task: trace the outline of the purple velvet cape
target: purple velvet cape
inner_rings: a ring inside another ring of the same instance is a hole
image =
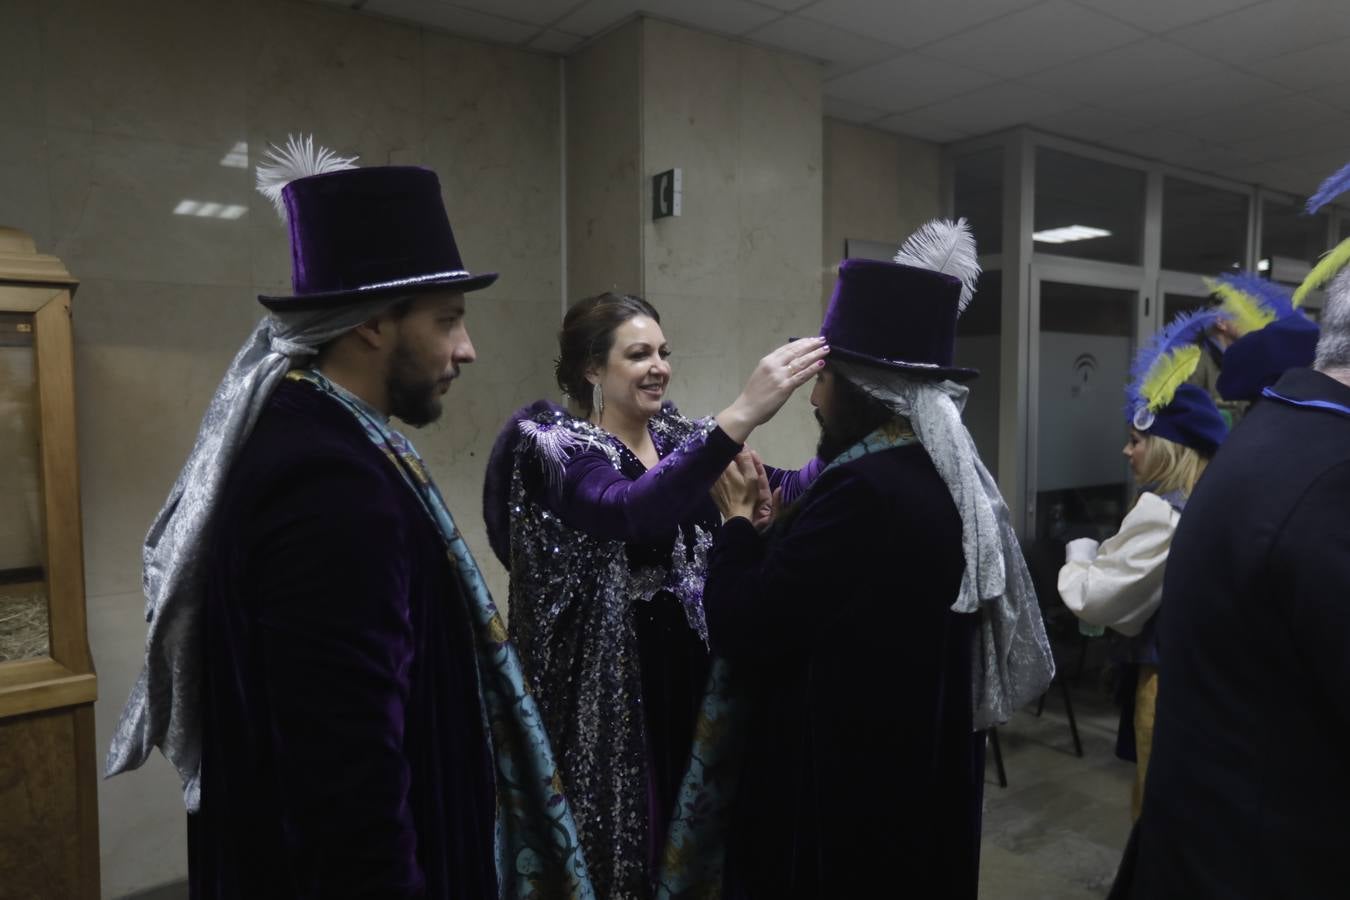
[[[971,656],[976,617],[950,611],[964,572],[960,515],[923,447],[915,444],[866,455],[827,471],[764,537],[742,518],[727,522],[715,539],[704,593],[713,650],[756,681],[747,702],[748,745],[732,819],[726,874],[728,899],[906,896],[976,900],[983,779],[983,734],[972,734]]]
[[[277,388],[234,465],[213,530],[207,582],[202,810],[189,818],[189,879],[194,900],[297,898],[494,898],[497,894],[493,851],[494,783],[477,686],[470,625],[441,540],[416,497],[347,410],[305,385],[286,381]]]
[[[667,405],[651,426],[661,463],[650,471],[615,438],[607,437],[608,447],[570,448],[560,480],[549,480],[538,449],[522,438],[521,422],[544,424],[574,421],[558,406],[543,400],[517,411],[504,426],[490,458],[484,492],[484,514],[492,547],[512,575],[509,625],[543,715],[581,831],[593,882],[603,898],[645,897],[661,849],[670,812],[685,768],[709,663],[707,652],[674,594],[650,584],[636,598],[632,586],[615,582],[641,572],[674,575],[674,550],[694,556],[695,527],[711,533],[721,521],[708,490],[741,447],[715,426],[706,434]],[[771,481],[789,500],[801,493],[822,465],[815,459],[800,471],[771,470]],[[697,584],[683,586],[701,594],[701,575]],[[621,773],[638,769],[632,780]]]

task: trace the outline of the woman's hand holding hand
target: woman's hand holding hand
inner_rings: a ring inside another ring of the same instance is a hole
[[[757,506],[761,503],[761,484],[751,452],[742,450],[727,467],[712,488],[712,496],[725,521],[739,516],[755,522]],[[762,483],[767,491],[767,479]]]

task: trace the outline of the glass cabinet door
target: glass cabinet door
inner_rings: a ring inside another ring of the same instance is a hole
[[[41,425],[36,372],[34,315],[25,313],[0,313],[0,662],[46,657],[49,651],[49,626],[41,474]]]

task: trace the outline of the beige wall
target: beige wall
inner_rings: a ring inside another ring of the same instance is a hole
[[[269,205],[252,191],[252,170],[219,164],[236,141],[248,141],[253,164],[262,145],[301,131],[368,164],[418,163],[437,170],[461,250],[469,267],[503,273],[497,286],[470,297],[469,322],[480,359],[452,389],[442,423],[415,435],[498,596],[505,596],[503,575],[486,547],[479,513],[482,468],[498,424],[512,408],[547,392],[561,290],[559,62],[553,58],[491,47],[318,5],[268,0],[185,4],[171,0],[6,0],[0,11],[0,222],[33,233],[41,251],[58,254],[82,283],[73,303],[90,635],[100,679],[97,716],[100,759],[139,665],[145,631],[138,545],[193,440],[205,404],[237,347],[261,314],[254,295],[288,287],[289,259],[285,231]],[[100,797],[104,895],[113,896],[185,876],[185,822],[175,775],[157,753],[143,770],[102,783]],[[246,204],[249,212],[237,221],[173,216],[182,198]]]
[[[824,122],[824,157],[825,163],[823,260],[827,270],[825,297],[832,288],[832,270],[843,257],[846,238],[899,244],[920,225],[941,213],[940,176],[941,149],[939,145],[829,118]]]
[[[644,209],[640,191],[642,164],[641,73],[642,21],[636,19],[589,44],[566,60],[567,207],[568,301],[574,301],[600,292],[643,293],[641,217]]]
[[[811,61],[652,20],[644,20],[642,53],[643,249],[645,294],[658,308],[676,356],[671,396],[686,414],[712,415],[731,402],[760,357],[790,337],[815,334],[819,326],[822,165],[821,156],[822,99],[819,67]],[[802,390],[775,419],[750,440],[774,464],[794,467],[810,457],[817,433]],[[683,215],[653,222],[650,217],[650,176],[670,168],[683,169]]]

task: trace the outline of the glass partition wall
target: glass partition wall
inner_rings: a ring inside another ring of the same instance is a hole
[[[970,219],[985,270],[974,303],[958,324],[957,361],[980,369],[964,415],[984,459],[998,480],[1023,541],[1031,545],[1083,536],[1106,537],[1117,528],[1135,489],[1121,451],[1127,437],[1123,390],[1135,348],[1174,314],[1209,303],[1203,279],[1227,270],[1256,269],[1265,277],[1296,284],[1337,238],[1350,233],[1350,211],[1335,209],[1314,217],[1302,215],[1298,198],[1020,128],[949,146],[944,169],[946,203],[951,214]],[[1308,310],[1315,317],[1321,298],[1312,298]]]

